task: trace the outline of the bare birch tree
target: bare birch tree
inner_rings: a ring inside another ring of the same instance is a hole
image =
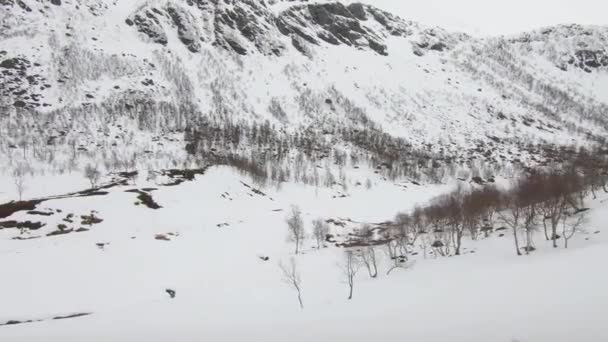
[[[377,258],[375,248],[372,246],[367,246],[362,249],[360,254],[361,256],[361,260],[365,266],[368,272],[369,278],[376,278],[378,274],[377,267]]]
[[[346,282],[349,287],[349,293],[348,300],[351,300],[353,296],[354,285],[355,277],[358,272],[360,268],[360,264],[358,259],[352,250],[346,250],[344,256],[343,262],[339,266],[342,272]]]
[[[19,201],[21,201],[24,193],[26,189],[26,177],[27,167],[25,164],[19,163],[21,164],[17,165],[13,171],[13,180],[19,197]]]
[[[288,228],[288,239],[295,243],[295,255],[299,254],[301,244],[305,237],[304,226],[302,217],[300,209],[296,206],[292,206],[290,215],[288,216],[286,220]]]
[[[313,221],[313,235],[317,243],[317,248],[320,249],[322,245],[323,246],[326,239],[327,235],[329,232],[329,227],[327,223],[323,220],[322,219],[318,219]]]
[[[92,188],[96,188],[98,182],[101,176],[101,174],[97,166],[92,164],[88,164],[85,168],[84,173],[85,177],[89,180],[91,187]]]
[[[297,294],[298,301],[301,309],[305,308],[304,307],[302,297],[302,283],[300,274],[298,270],[296,260],[292,257],[290,260],[289,264],[285,265],[282,261],[279,265],[282,272],[283,278],[283,282],[288,285],[292,287],[296,290]]]
[[[518,236],[518,231],[523,215],[523,210],[517,201],[513,196],[509,196],[512,198],[506,198],[505,208],[499,212],[499,217],[502,222],[510,227],[512,231],[517,255],[520,256],[522,255],[520,250]]]
[[[562,235],[564,242],[564,248],[568,248],[569,241],[581,227],[585,223],[586,218],[584,214],[580,214],[576,215],[563,215],[561,219]]]

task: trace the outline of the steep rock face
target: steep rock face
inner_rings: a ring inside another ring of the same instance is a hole
[[[404,20],[389,13],[370,6],[359,3],[354,3],[347,6],[341,3],[324,3],[294,6],[278,15],[277,26],[282,34],[292,37],[295,46],[300,50],[295,42],[306,42],[310,44],[318,45],[322,42],[334,45],[345,45],[355,47],[359,49],[370,49],[381,55],[388,56],[387,40],[391,37],[399,37],[406,38],[412,36],[416,32],[420,33],[418,40],[414,45],[421,57],[425,51],[432,50],[441,52],[452,48],[457,42],[466,40],[468,36],[459,34],[450,34],[440,29],[420,29],[418,25]]]
[[[318,45],[320,40],[333,45],[338,45],[343,44],[363,48],[369,48],[382,55],[387,55],[386,51],[387,47],[381,42],[382,38],[374,32],[366,28],[361,23],[367,19],[366,10],[361,6],[352,6],[354,13],[347,7],[340,3],[329,3],[327,4],[319,4],[295,7],[282,13],[277,20],[277,25],[281,33],[287,35],[291,35],[295,34],[309,43]]]
[[[152,41],[159,44],[164,45],[168,44],[168,39],[159,19],[164,15],[158,8],[150,8],[148,9],[144,9],[134,15],[130,18],[126,19],[126,24],[130,26],[135,26],[139,32],[147,36]]]
[[[273,24],[274,17],[263,2],[255,0],[232,1],[224,2],[216,0],[214,12],[214,32],[215,44],[242,55],[250,54],[256,51],[266,55],[272,54],[277,56],[281,55],[285,47],[283,43],[276,34],[276,30]]]
[[[137,12],[130,15],[126,22],[148,37],[152,42],[167,46],[167,30],[176,29],[179,40],[193,53],[200,52],[202,43],[209,43],[241,55],[246,55],[253,52],[259,52],[265,54],[280,55],[284,48],[283,44],[275,39],[272,15],[263,2],[254,0],[230,1],[169,1],[140,8]]]
[[[201,47],[200,42],[203,39],[194,24],[194,18],[188,13],[180,8],[171,6],[167,6],[166,10],[178,30],[178,36],[181,42],[188,47],[190,51],[195,53],[200,51]]]
[[[168,39],[167,32],[170,28],[175,28],[181,42],[193,53],[200,52],[201,43],[207,42],[239,55],[258,54],[284,56],[287,40],[302,54],[309,55],[312,47],[323,44],[336,45],[343,45],[376,52],[380,55],[388,55],[387,40],[391,37],[410,37],[416,32],[421,32],[414,46],[419,56],[429,51],[443,52],[452,48],[456,43],[467,39],[466,35],[450,34],[440,29],[428,29],[420,30],[415,23],[409,22],[376,8],[358,3],[347,5],[340,3],[324,3],[296,4],[278,13],[273,12],[264,1],[257,0],[215,1],[169,1],[162,3],[154,3],[140,8],[126,20],[127,24],[135,27],[152,42],[167,46]]]

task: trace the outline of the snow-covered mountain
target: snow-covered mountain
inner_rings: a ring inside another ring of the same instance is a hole
[[[413,22],[369,5],[351,1],[309,0],[0,0],[0,341],[333,341],[391,340],[476,342],[511,341],[591,342],[608,341],[605,325],[608,279],[600,264],[608,255],[605,223],[608,219],[608,83],[608,27],[560,25],[513,36],[481,38]]]
[[[133,145],[134,151],[161,154],[168,148],[157,140],[180,141],[180,130],[203,117],[221,121],[271,123],[278,130],[319,129],[331,127],[359,127],[371,124],[392,136],[405,138],[410,144],[455,152],[487,143],[503,151],[524,141],[534,143],[573,144],[573,138],[602,139],[606,133],[608,108],[608,27],[556,26],[517,36],[480,39],[412,22],[365,4],[316,1],[211,0],[65,1],[2,0],[0,47],[0,131],[3,137],[2,154],[9,154],[27,135],[28,145],[71,151],[77,145],[81,152],[109,154]]]

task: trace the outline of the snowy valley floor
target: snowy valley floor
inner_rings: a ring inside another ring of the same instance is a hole
[[[0,229],[0,322],[36,320],[40,322],[0,326],[0,341],[310,341],[376,341],[380,340],[490,342],[592,342],[608,340],[608,276],[604,264],[608,257],[608,230],[608,195],[602,193],[598,200],[587,202],[591,208],[585,230],[572,238],[569,249],[553,249],[540,234],[534,239],[539,250],[529,256],[516,257],[510,233],[502,237],[497,233],[479,241],[465,240],[465,256],[424,259],[421,251],[406,270],[399,269],[386,276],[389,262],[382,252],[379,279],[370,279],[363,268],[356,277],[353,300],[347,301],[348,288],[337,265],[342,259],[342,249],[332,246],[318,251],[308,239],[303,254],[296,256],[302,279],[304,310],[299,309],[295,291],[283,283],[278,263],[293,256],[293,244],[286,241],[285,217],[292,203],[301,206],[309,232],[313,218],[375,223],[391,219],[397,213],[449,190],[449,186],[428,187],[375,180],[373,188],[352,187],[344,198],[342,191],[287,184],[281,189],[262,189],[262,194],[249,187],[251,181],[226,168],[212,168],[193,181],[166,187],[144,182],[107,189],[107,195],[58,199],[41,203],[35,210],[54,214],[47,217],[19,212],[3,220],[42,221],[47,225],[24,236],[29,240],[13,240],[20,235],[18,229]],[[124,190],[157,187],[150,194],[162,208],[155,210],[136,203],[138,194]],[[81,217],[92,212],[104,222],[82,226]],[[48,237],[60,223],[74,232]],[[88,316],[53,321],[52,317],[91,312]],[[78,182],[63,179],[66,191],[73,191]],[[178,292],[173,300],[164,291],[170,288]],[[332,232],[340,234],[339,227],[332,225]],[[89,231],[76,232],[81,226]]]

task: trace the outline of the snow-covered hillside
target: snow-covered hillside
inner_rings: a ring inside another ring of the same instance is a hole
[[[603,227],[608,215],[608,26],[557,25],[510,36],[480,37],[419,23],[370,5],[352,1],[308,0],[0,0],[0,341],[349,341],[392,340],[476,342],[593,342],[605,340],[608,277],[601,270],[601,261],[608,256],[608,232]]]
[[[2,270],[0,324],[12,321],[12,325],[0,326],[0,339],[8,341],[165,341],[169,340],[260,341],[362,341],[372,339],[411,339],[415,341],[440,341],[449,335],[452,341],[600,341],[607,338],[604,311],[608,304],[604,293],[608,280],[600,265],[608,250],[604,225],[608,212],[605,195],[591,202],[592,211],[584,231],[575,236],[569,249],[553,249],[540,235],[536,237],[538,250],[532,256],[516,258],[509,235],[499,231],[477,241],[466,240],[462,257],[441,257],[419,247],[413,248],[407,269],[398,269],[386,275],[393,262],[378,248],[378,279],[369,278],[363,269],[356,275],[353,300],[347,300],[348,288],[338,264],[342,263],[342,249],[329,242],[319,250],[314,240],[307,239],[297,260],[302,286],[304,309],[299,308],[294,290],[284,283],[279,265],[293,258],[293,245],[286,242],[285,218],[292,205],[300,205],[308,234],[315,218],[331,219],[329,241],[343,241],[362,223],[378,224],[396,213],[448,190],[449,187],[399,186],[374,178],[372,189],[355,188],[344,198],[335,190],[287,184],[280,190],[266,189],[261,193],[252,190],[250,180],[226,168],[210,168],[193,181],[170,187],[161,185],[167,180],[146,183],[144,174],[125,185],[109,188],[97,195],[50,200],[38,205],[36,210],[51,216],[21,212],[10,219],[45,222],[45,227],[22,234],[13,229],[0,230],[0,266]],[[138,203],[137,194],[126,190],[156,188],[145,190],[161,208],[155,210]],[[102,222],[81,225],[82,216],[92,215]],[[174,300],[164,290],[177,291]],[[55,319],[80,314],[88,316]],[[66,224],[61,233],[58,224]]]
[[[497,149],[521,148],[521,141],[567,145],[604,138],[606,125],[608,72],[607,27],[558,26],[514,37],[480,39],[412,22],[367,5],[324,2],[278,2],[270,5],[262,1],[61,1],[47,2],[6,0],[2,2],[0,57],[2,87],[0,127],[3,156],[17,154],[20,147],[43,164],[63,171],[103,153],[124,160],[136,155],[156,154],[151,163],[185,158],[178,153],[165,154],[170,145],[182,150],[181,136],[171,136],[204,117],[223,122],[230,120],[241,124],[269,122],[278,129],[296,130],[344,127],[359,129],[370,124],[415,146],[457,154],[481,144],[498,144]]]

